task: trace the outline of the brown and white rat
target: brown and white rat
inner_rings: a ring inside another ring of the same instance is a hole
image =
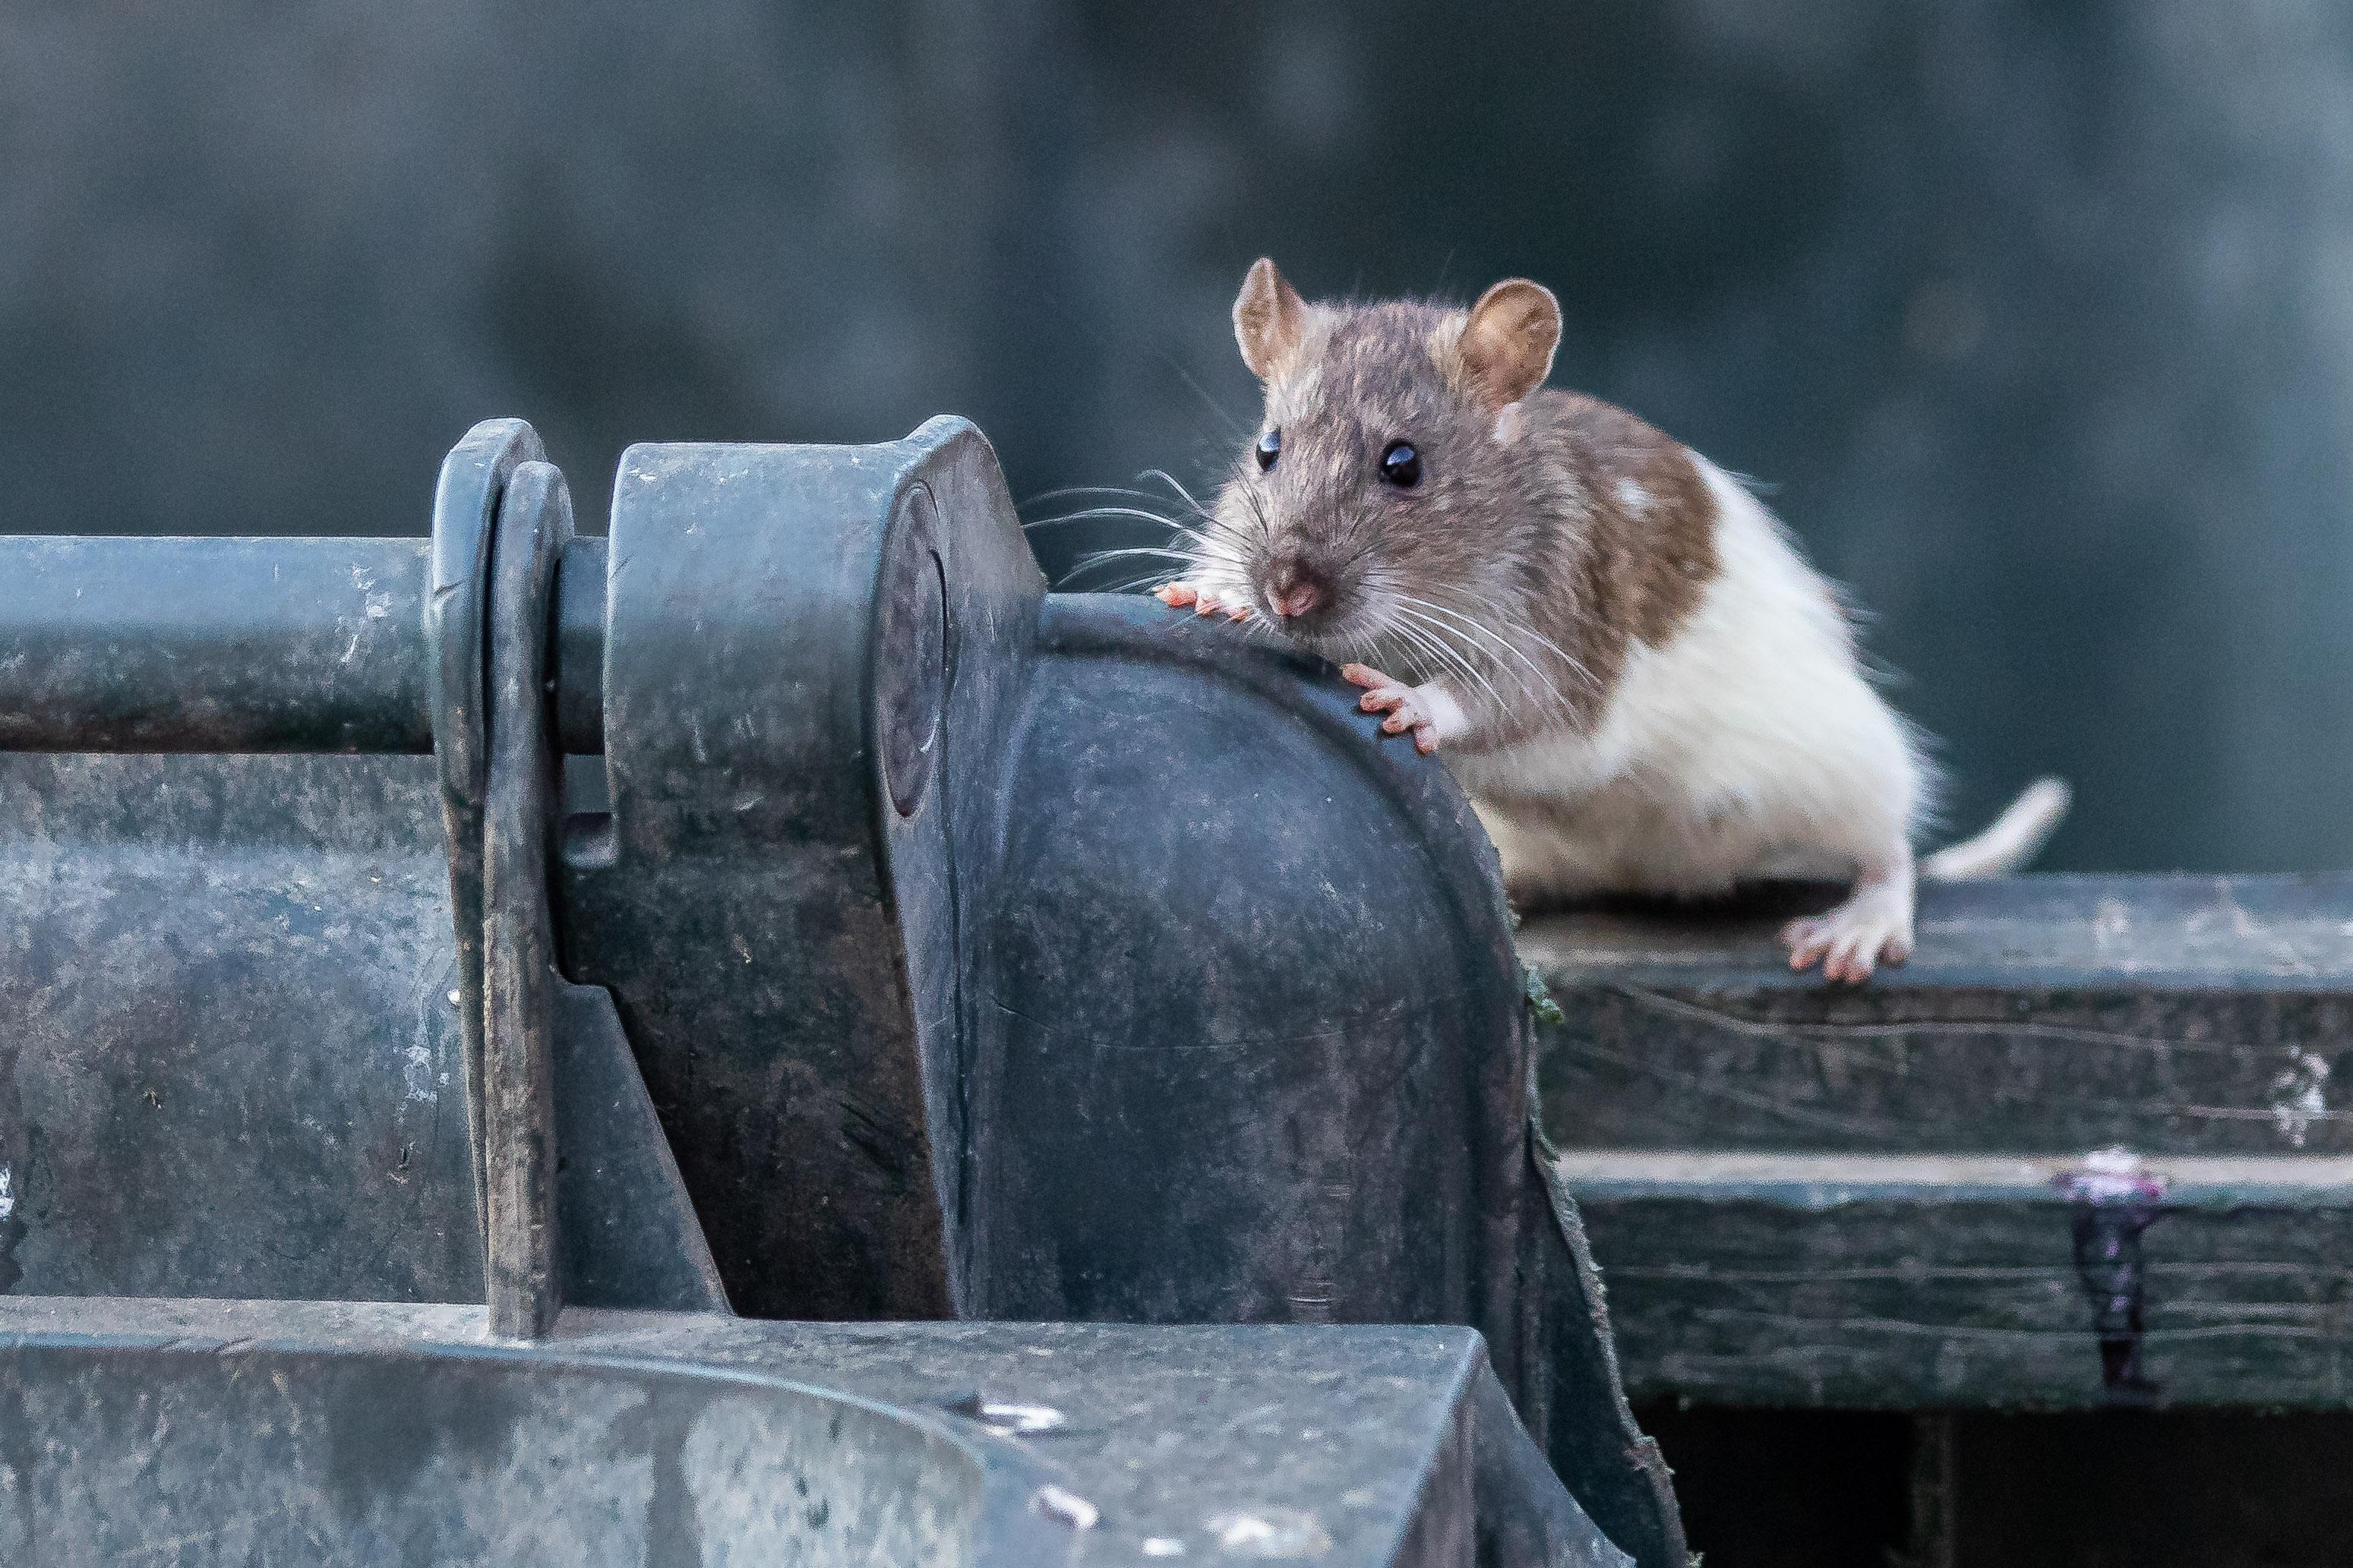
[[[1914,849],[1931,779],[1916,738],[1865,678],[1841,599],[1752,494],[1706,459],[1622,409],[1546,385],[1562,326],[1556,297],[1525,279],[1496,283],[1467,310],[1425,302],[1310,304],[1263,258],[1250,268],[1232,312],[1243,360],[1264,385],[1264,420],[1215,501],[1189,524],[1183,575],[1156,590],[1166,604],[1256,623],[1341,666],[1385,731],[1444,754],[1497,844],[1509,893],[1522,904],[1607,891],[1703,896],[1766,877],[1852,879],[1845,902],[1784,929],[1791,966],[1853,983],[1908,957],[1913,942]],[[2064,784],[2039,780],[1978,837],[1924,859],[1918,874],[1947,879],[1998,875],[2028,861],[2067,808]]]

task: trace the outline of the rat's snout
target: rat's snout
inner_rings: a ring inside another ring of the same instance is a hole
[[[1269,607],[1279,619],[1291,620],[1310,616],[1329,604],[1333,596],[1331,581],[1297,552],[1277,556],[1267,564],[1261,584]]]

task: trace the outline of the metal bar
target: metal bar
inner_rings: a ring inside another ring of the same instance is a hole
[[[42,752],[427,752],[434,739],[427,694],[427,653],[419,614],[427,565],[426,542],[416,539],[27,537],[0,538],[0,750]]]
[[[557,779],[546,688],[557,561],[571,528],[570,504],[559,471],[544,462],[525,462],[514,469],[493,537],[488,626],[489,720],[483,856],[485,992],[482,1131],[486,1187],[485,1277],[491,1330],[512,1338],[543,1338],[561,1311],[553,1072],[555,962],[548,875]]]
[[[545,458],[539,437],[519,418],[479,422],[445,458],[437,480],[429,542],[430,592],[418,607],[432,661],[429,697],[459,964],[461,1028],[478,1215],[486,1229],[488,1206],[483,1114],[484,962],[482,950],[484,817],[489,745],[485,606],[491,574],[491,543],[505,487],[517,464]]]
[[[237,539],[0,536],[0,752],[428,753],[434,749],[428,633],[421,615],[429,546],[417,539],[262,538]],[[559,598],[557,716],[565,751],[601,753],[605,541],[589,537],[566,550]]]

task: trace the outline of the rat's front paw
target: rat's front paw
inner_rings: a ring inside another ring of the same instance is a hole
[[[1859,984],[1869,978],[1878,963],[1901,966],[1911,954],[1912,921],[1908,900],[1891,888],[1861,889],[1845,902],[1821,915],[1791,921],[1780,934],[1790,952],[1791,969],[1804,970],[1819,961],[1826,979]]]
[[[1197,615],[1208,616],[1222,612],[1232,621],[1249,619],[1253,612],[1248,603],[1225,598],[1216,590],[1204,584],[1181,581],[1165,584],[1155,590],[1155,596],[1172,608],[1192,607]]]
[[[1417,750],[1426,754],[1435,752],[1441,742],[1460,731],[1461,710],[1449,694],[1434,684],[1411,688],[1362,664],[1343,665],[1341,674],[1353,684],[1366,689],[1358,704],[1364,711],[1386,713],[1381,729],[1389,735],[1411,732]]]

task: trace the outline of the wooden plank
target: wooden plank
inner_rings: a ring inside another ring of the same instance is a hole
[[[1572,984],[1556,968],[1548,976],[1567,1024],[1546,1033],[1539,1075],[1548,1129],[1562,1142],[1618,1147],[1717,1147],[1898,1152],[2078,1151],[2108,1145],[2211,1154],[2353,1152],[2353,998],[2297,993],[2162,993],[1887,990],[1862,997],[1831,997],[1772,988],[1671,991],[1617,978]]]
[[[1920,889],[1915,955],[1904,969],[1883,973],[1864,990],[1989,986],[2019,989],[2076,985],[2095,975],[2118,987],[2182,990],[2346,989],[2353,973],[2353,871],[2321,875],[2243,877],[2036,875],[1971,883],[1926,884]],[[1740,984],[1805,992],[1820,990],[1820,977],[1788,973],[1775,933],[1787,917],[1830,907],[1839,889],[1818,885],[1788,884],[1757,889],[1736,900],[1702,904],[1613,900],[1531,920],[1522,931],[1522,949],[1540,968],[1612,973],[1669,984],[1679,979],[1736,976]]]
[[[1788,973],[1771,934],[1788,908],[1769,902],[1695,916],[1620,908],[1534,922],[1521,933],[1523,952],[1546,976],[1567,1023],[1544,1034],[1540,1080],[1548,1131],[1564,1146],[1813,1150],[2076,1152],[2109,1144],[2203,1154],[2353,1151],[2353,879],[2048,879],[1929,889],[1923,896],[1918,957],[1855,991]],[[2106,960],[2098,953],[2101,924],[2122,934]]]
[[[1873,1408],[2084,1408],[2118,1402],[2104,1378],[2091,1300],[2075,1259],[2073,1204],[2056,1183],[2068,1163],[2052,1160],[1662,1154],[1639,1151],[1582,1151],[1563,1155],[1558,1169],[1579,1203],[1603,1274],[1630,1396],[1728,1404]],[[2144,1362],[2157,1405],[2353,1409],[2353,1159],[2168,1160],[2154,1167],[2167,1186],[2158,1219],[2146,1229]]]
[[[2314,878],[2033,878],[1924,889],[1915,959],[1857,990],[1788,973],[1774,934],[1782,920],[1835,896],[1826,889],[1768,889],[1736,905],[1699,909],[1620,903],[1531,921],[1521,942],[1565,1014],[1539,1037],[1542,1114],[1604,1272],[1630,1392],[1637,1397],[1889,1409],[2087,1407],[2118,1402],[2353,1409],[2353,875]],[[2076,1259],[2081,1204],[2062,1188],[2092,1150],[2129,1149],[2165,1187],[2138,1231],[2139,1391],[2104,1367],[2091,1286]]]

